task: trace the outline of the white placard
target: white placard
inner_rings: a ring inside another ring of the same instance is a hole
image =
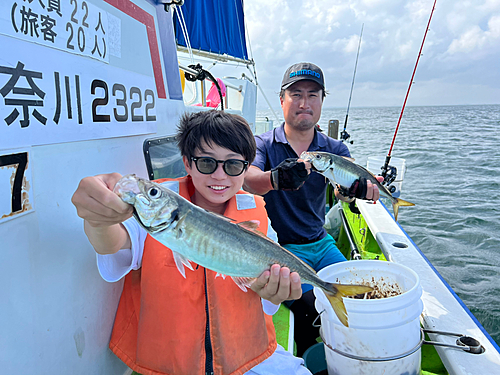
[[[49,47],[56,48],[74,54],[90,57],[105,62],[109,62],[108,19],[108,13],[86,0],[37,0],[33,1],[19,0],[0,0],[0,34],[6,35]]]
[[[13,38],[0,35],[0,44],[2,48],[2,58],[0,62],[0,150],[47,144],[152,133],[156,132],[156,107],[158,99],[154,77],[125,70],[94,60]]]

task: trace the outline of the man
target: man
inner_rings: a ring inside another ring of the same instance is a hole
[[[279,127],[256,137],[257,155],[245,178],[244,189],[252,193],[264,196],[267,211],[273,227],[278,235],[278,242],[306,262],[317,271],[331,264],[346,260],[335,245],[335,241],[324,228],[327,180],[318,173],[311,173],[310,165],[297,158],[305,151],[324,151],[343,156],[351,157],[346,145],[317,131],[316,127],[321,115],[322,104],[326,95],[323,72],[319,67],[311,63],[299,63],[291,66],[285,73],[281,85],[280,100],[285,122]],[[286,302],[295,314],[295,340],[297,344],[297,355],[302,356],[305,350],[316,342],[319,332],[312,324],[317,315],[314,305],[314,297],[311,284],[302,284],[303,295],[300,300]],[[335,188],[335,196],[339,199],[350,202],[356,197],[375,201],[379,199],[379,189],[369,181],[363,180],[355,182],[345,197]]]

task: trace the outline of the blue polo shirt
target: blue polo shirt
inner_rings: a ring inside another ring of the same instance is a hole
[[[264,195],[267,212],[273,228],[278,233],[278,243],[283,244],[297,244],[320,240],[326,236],[326,231],[323,227],[325,218],[325,211],[327,182],[322,175],[312,172],[303,186],[298,191],[278,191],[272,190]],[[256,136],[257,152],[256,157],[252,165],[257,167],[263,171],[268,171],[274,168],[286,158],[295,158],[299,157],[287,141],[283,123],[280,127]],[[343,156],[351,156],[346,144],[325,135],[315,129],[314,138],[307,151],[323,151]]]

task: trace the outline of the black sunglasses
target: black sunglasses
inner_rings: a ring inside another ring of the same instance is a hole
[[[223,163],[223,169],[226,174],[233,177],[241,175],[245,170],[250,162],[236,159],[220,160],[210,157],[191,157],[191,160],[195,162],[198,171],[203,174],[210,174],[214,173],[217,169],[219,163]]]

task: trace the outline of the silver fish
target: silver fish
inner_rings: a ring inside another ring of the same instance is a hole
[[[278,264],[289,268],[291,272],[298,272],[303,283],[308,283],[321,289],[330,301],[339,319],[347,327],[348,319],[342,297],[352,295],[362,294],[371,291],[371,287],[359,285],[343,285],[326,282],[320,279],[314,270],[296,256],[256,230],[258,224],[254,222],[235,223],[226,217],[209,212],[195,205],[164,186],[132,175],[126,175],[116,184],[114,191],[125,202],[134,206],[134,217],[145,230],[154,238],[172,250],[178,270],[185,277],[184,265],[193,271],[191,261],[220,274],[231,276],[238,286],[245,291],[258,276],[274,264]]]
[[[364,177],[378,187],[381,196],[390,200],[392,204],[394,213],[395,220],[397,220],[399,206],[413,206],[415,204],[398,198],[394,198],[387,188],[379,183],[375,176],[369,171],[363,167],[353,162],[348,158],[325,152],[316,151],[318,152],[303,152],[299,158],[312,164],[314,170],[329,179],[332,184],[338,184],[345,188],[349,188],[355,180]]]

